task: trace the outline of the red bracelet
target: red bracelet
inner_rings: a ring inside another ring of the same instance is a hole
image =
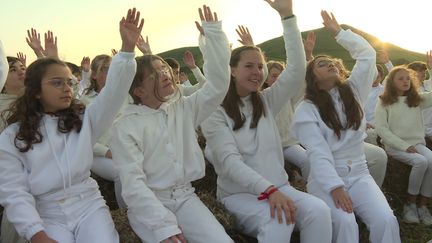
[[[268,199],[271,194],[279,190],[278,189],[277,187],[273,187],[269,190],[267,191],[269,192],[265,192],[265,191],[260,194],[257,199],[259,200],[263,200]]]

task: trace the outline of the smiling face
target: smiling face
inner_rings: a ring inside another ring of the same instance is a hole
[[[71,104],[73,95],[73,91],[72,86],[74,80],[75,80],[70,70],[67,66],[57,64],[52,64],[47,68],[46,72],[41,81],[41,92],[37,97],[42,105],[44,112],[56,112],[68,108]]]
[[[257,50],[252,49],[250,50],[245,50],[240,53],[240,58],[236,66],[231,67],[231,74],[236,84],[236,89],[239,96],[244,97],[248,95],[252,92],[257,92],[260,88],[263,82],[263,72],[264,60],[261,52]]]

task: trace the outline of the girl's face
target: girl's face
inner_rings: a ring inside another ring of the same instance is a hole
[[[155,69],[157,73],[151,74],[143,80],[142,85],[143,86],[137,87],[138,91],[134,93],[141,99],[142,104],[148,104],[145,102],[149,100],[154,102],[155,101],[162,103],[157,97],[165,98],[171,95],[175,92],[175,88],[173,82],[173,76],[172,78],[170,67],[159,59],[157,59],[152,61],[152,65],[154,69]],[[156,91],[158,94],[157,96],[155,93]]]
[[[42,105],[45,112],[56,112],[68,108],[71,104],[73,97],[73,90],[72,86],[77,82],[68,67],[56,64],[54,64],[49,66],[44,76],[41,81],[41,93],[37,97],[40,101]]]
[[[26,69],[24,65],[19,61],[17,61],[9,67],[9,71],[7,77],[5,85],[6,92],[16,94],[22,91],[24,87],[25,71]]]
[[[268,76],[265,82],[268,86],[272,86],[276,81],[282,71],[279,69],[274,67],[269,70]]]
[[[258,91],[262,85],[264,76],[263,71],[264,60],[262,55],[259,51],[255,50],[245,50],[240,54],[241,56],[239,61],[236,67],[231,67],[231,75],[233,76],[236,83],[236,88],[237,92],[240,97],[244,97],[248,95],[252,92]]]
[[[315,61],[314,63],[313,72],[315,76],[315,81],[320,89],[329,90],[333,88],[335,86],[336,82],[340,77],[339,71],[337,67],[335,65],[334,61],[326,57],[318,57]]]
[[[98,69],[94,77],[96,80],[98,89],[100,89],[96,91],[98,92],[102,91],[101,90],[105,85],[108,71],[110,63],[110,62],[102,64],[101,65]]]
[[[401,70],[396,73],[393,79],[393,84],[395,89],[399,96],[405,94],[403,93],[409,90],[411,86],[411,79],[408,71],[406,70]]]

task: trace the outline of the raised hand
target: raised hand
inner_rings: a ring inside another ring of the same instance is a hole
[[[140,18],[140,12],[135,10],[137,9],[135,8],[131,9],[129,9],[127,15],[121,19],[120,23],[119,24],[120,33],[122,41],[122,46],[121,51],[126,52],[133,52],[136,44],[141,34],[142,29],[144,24],[144,19]]]
[[[26,55],[21,52],[18,52],[17,55],[17,57],[21,63],[25,66],[26,66]]]
[[[42,46],[40,38],[40,34],[33,28],[30,29],[32,30],[27,30],[27,34],[26,41],[27,43],[34,52],[38,58],[44,57],[43,51],[44,51]]]
[[[281,192],[280,191],[276,191],[270,195],[268,199],[268,201],[270,208],[271,217],[274,218],[277,216],[278,221],[281,225],[283,222],[283,215],[285,215],[285,220],[286,224],[291,224],[295,223],[296,213],[296,207],[293,201],[288,197]]]
[[[313,52],[316,42],[316,36],[314,32],[313,31],[309,31],[311,32],[308,32],[307,37],[306,39],[303,39],[304,48],[306,56],[306,60],[308,61],[313,59]]]
[[[380,63],[384,64],[389,62],[390,61],[389,56],[387,50],[383,49],[379,49],[381,50],[377,50],[377,59],[378,63]]]
[[[426,61],[427,67],[430,71],[432,68],[432,50],[431,50],[427,52],[426,53]]]
[[[292,16],[293,14],[292,4],[292,0],[265,0],[270,6],[278,12],[282,19],[286,17]]]
[[[81,62],[81,69],[85,72],[89,72],[90,70],[90,58],[88,57],[83,57],[82,61]]]
[[[184,62],[188,68],[192,70],[193,69],[197,67],[195,61],[194,57],[192,53],[193,52],[187,51],[184,53],[183,60]]]
[[[148,39],[148,36],[146,36],[145,40],[141,34],[136,44],[137,48],[145,55],[149,55],[152,54],[152,53]]]
[[[55,36],[54,35],[52,31],[49,31],[44,34],[45,40],[45,47],[44,54],[45,56],[54,58],[59,59],[58,52],[57,41],[57,37]]]
[[[119,52],[115,49],[111,49],[111,53],[113,57],[115,55]]]
[[[236,31],[240,39],[237,40],[242,44],[246,46],[246,45],[250,46],[254,46],[253,38],[252,37],[248,28],[240,24],[236,30]]]
[[[335,17],[331,12],[330,15],[327,11],[323,10],[322,9],[321,14],[323,20],[323,24],[327,30],[331,32],[334,36],[336,36],[342,28],[340,26],[337,21]]]
[[[213,14],[209,6],[203,5],[203,8],[200,8],[198,9],[201,22],[217,22],[218,20],[217,14],[215,11]],[[204,36],[204,31],[202,27],[198,21],[195,21],[196,26],[200,33]]]
[[[336,208],[340,208],[344,211],[348,213],[352,213],[353,211],[353,204],[351,198],[348,193],[347,193],[343,187],[339,187],[331,191],[331,194],[335,204]]]

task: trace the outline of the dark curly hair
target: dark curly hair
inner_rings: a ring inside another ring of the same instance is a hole
[[[68,67],[65,63],[59,60],[51,58],[43,58],[35,61],[26,69],[26,77],[24,81],[25,90],[24,95],[19,98],[12,104],[11,108],[4,112],[10,114],[7,120],[7,124],[17,123],[19,128],[14,140],[15,147],[19,149],[20,152],[26,152],[30,150],[33,144],[42,142],[43,137],[40,131],[40,122],[44,112],[42,105],[37,97],[41,92],[41,82],[47,71],[51,65],[58,65]],[[77,99],[73,99],[70,106],[65,109],[57,111],[54,115],[58,116],[58,130],[63,133],[67,133],[74,129],[78,132],[80,132],[82,124],[82,116],[85,110],[85,106]]]

